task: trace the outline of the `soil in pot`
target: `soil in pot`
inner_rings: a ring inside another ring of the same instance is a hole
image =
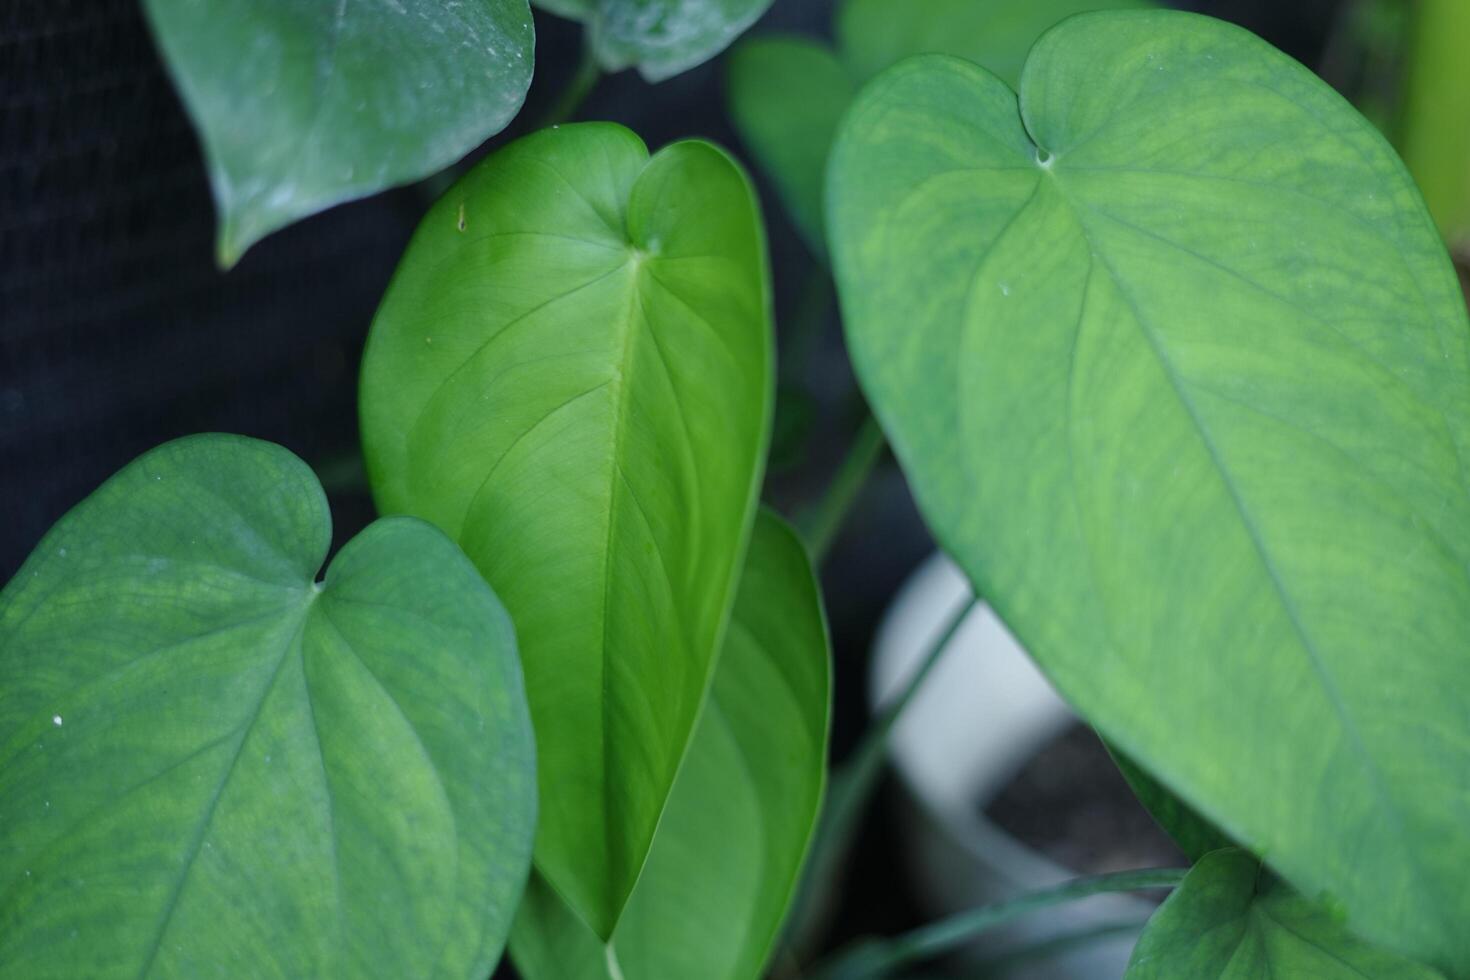
[[[1189,861],[1139,802],[1092,728],[1077,723],[1043,747],[983,810],[990,821],[1060,866],[1087,875],[1154,867],[1178,867]]]

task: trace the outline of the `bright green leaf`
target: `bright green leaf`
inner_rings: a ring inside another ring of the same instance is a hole
[[[931,527],[1068,698],[1111,740],[1233,839],[1262,854],[1304,893],[1334,895],[1369,939],[1463,974],[1470,959],[1470,890],[1464,887],[1470,824],[1470,506],[1462,461],[1470,441],[1470,349],[1463,298],[1443,247],[1404,168],[1373,128],[1312,74],[1243,30],[1183,12],[1084,14],[1049,32],[1030,56],[1018,96],[973,64],[934,55],[904,62],[870,84],[847,118],[830,160],[829,227],[854,364]]]
[[[700,65],[724,50],[769,8],[773,0],[535,0],[536,5],[554,14],[584,22],[596,60],[607,71],[618,71],[635,66],[648,81],[658,82]]]
[[[536,806],[532,736],[510,621],[471,564],[439,531],[410,518],[380,520],[346,545],[316,584],[332,536],[325,498],[311,471],[284,448],[217,434],[167,443],[124,468],[52,528],[0,599],[0,976],[44,980],[127,978],[484,977],[497,961],[529,868]]]
[[[145,5],[160,47],[201,136],[220,217],[218,249],[222,264],[233,264],[250,245],[287,224],[336,204],[430,175],[452,163],[505,126],[519,110],[531,79],[534,35],[528,0],[316,0],[146,0]]]
[[[1273,980],[1279,978],[1303,980],[1442,980],[1441,973],[1376,949],[1350,933],[1331,913],[1274,880],[1257,859],[1240,850],[1221,850],[1205,856],[1153,916],[1134,950],[1126,980]]]
[[[763,232],[749,180],[723,152],[704,142],[677,142],[651,158],[635,134],[612,124],[585,124],[544,131],[510,145],[479,165],[431,210],[410,247],[375,321],[364,360],[361,415],[368,466],[380,508],[429,518],[458,540],[505,602],[517,625],[538,741],[542,809],[536,864],[602,936],[609,936],[640,870],[702,701],[730,609],[762,473],[772,402],[772,334]]]
[[[730,113],[744,143],[776,185],[781,198],[809,245],[820,255],[825,253],[822,214],[824,167],[836,127],[862,82],[906,56],[928,53],[950,54],[974,61],[1014,84],[1030,47],[1045,30],[1071,15],[1102,9],[1151,7],[1149,0],[903,0],[847,0],[838,9],[835,28],[839,44],[835,52],[820,42],[793,37],[751,38],[732,51],[728,87]]]
[[[829,652],[820,595],[804,550],[794,533],[776,517],[764,512],[756,523],[727,638],[709,697],[644,870],[611,943],[624,980],[696,977],[711,980],[755,980],[763,970],[790,899],[816,817],[824,779],[829,701]],[[527,980],[607,979],[607,954],[602,944],[537,875],[512,933],[512,954]]]

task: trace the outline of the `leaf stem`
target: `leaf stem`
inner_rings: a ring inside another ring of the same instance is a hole
[[[881,457],[886,445],[885,438],[875,418],[869,414],[857,434],[823,498],[806,514],[801,522],[814,566],[820,568],[869,476]]]
[[[571,121],[603,75],[591,42],[584,42],[580,60],[574,73],[550,107],[540,116],[535,129],[547,128]]]
[[[954,951],[984,932],[1039,910],[1105,893],[1174,888],[1184,879],[1188,869],[1171,868],[1130,871],[1077,878],[1062,885],[963,912],[888,940],[876,940],[861,944],[838,956],[830,965],[815,971],[819,980],[877,980],[907,966]]]

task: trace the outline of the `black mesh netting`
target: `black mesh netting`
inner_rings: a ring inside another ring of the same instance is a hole
[[[6,0],[0,7],[0,469],[0,572],[8,576],[51,523],[121,464],[163,439],[195,431],[228,430],[274,439],[312,460],[346,448],[354,438],[353,379],[362,337],[378,296],[412,225],[414,211],[389,197],[341,209],[286,232],[250,253],[234,271],[222,275],[213,264],[214,213],[196,139],[157,57],[137,0]]]

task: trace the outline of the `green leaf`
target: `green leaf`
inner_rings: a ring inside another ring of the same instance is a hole
[[[699,65],[722,52],[769,8],[773,0],[535,0],[536,5],[554,14],[583,22],[589,34],[589,41],[600,65],[609,72],[634,67],[650,82],[662,81]]]
[[[820,595],[805,552],[795,534],[775,516],[763,512],[756,523],[729,631],[710,694],[644,870],[610,944],[624,980],[696,977],[712,980],[754,980],[761,975],[791,897],[816,818],[824,781],[829,705],[829,651]],[[534,876],[511,938],[512,955],[527,980],[609,979],[608,950],[539,876]]]
[[[379,520],[346,545],[316,584],[332,536],[325,498],[310,469],[283,448],[238,437],[213,435],[168,442],[125,467],[54,526],[0,597],[0,975],[31,980],[90,978],[484,977],[498,959],[529,868],[536,809],[532,736],[510,622],[498,601],[458,549],[433,527],[407,517]]]
[[[1174,11],[1082,15],[1049,32],[1032,52],[1017,96],[986,71],[938,55],[905,61],[870,84],[847,118],[831,159],[829,227],[855,369],[935,532],[1068,699],[1110,739],[1232,839],[1262,854],[1304,893],[1334,895],[1369,939],[1463,974],[1470,957],[1470,896],[1460,871],[1470,860],[1470,737],[1470,574],[1470,504],[1461,464],[1470,440],[1470,360],[1464,302],[1442,245],[1404,168],[1373,128],[1312,74],[1243,30]]]
[[[816,255],[825,255],[822,213],[824,170],[828,152],[839,122],[862,82],[906,56],[928,53],[950,54],[972,60],[1014,84],[1029,48],[1047,28],[1074,14],[1102,9],[1152,7],[1150,0],[905,0],[900,11],[891,0],[848,0],[838,8],[835,27],[838,42],[836,52],[820,42],[796,37],[755,37],[732,50],[727,88],[730,113],[743,142],[774,182],[784,205]]]
[[[1270,877],[1256,858],[1241,850],[1220,850],[1205,856],[1151,918],[1132,955],[1125,980],[1271,980],[1278,977],[1302,980],[1443,980],[1437,971],[1376,949],[1355,936],[1322,907],[1297,894]]]
[[[505,602],[517,625],[538,745],[542,800],[536,864],[603,937],[609,936],[641,868],[703,698],[733,600],[768,443],[773,385],[770,304],[762,226],[748,179],[721,150],[697,140],[672,144],[650,159],[638,137],[617,125],[585,124],[544,131],[510,145],[479,165],[431,210],[405,256],[368,338],[360,408],[367,461],[379,508],[428,518],[458,540]]]
[[[462,4],[427,0],[146,0],[145,8],[166,61],[201,137],[220,217],[218,249],[221,264],[232,265],[251,244],[294,221],[337,204],[428,176],[452,163],[505,126],[519,110],[531,81],[534,34],[528,0],[476,0]]]

